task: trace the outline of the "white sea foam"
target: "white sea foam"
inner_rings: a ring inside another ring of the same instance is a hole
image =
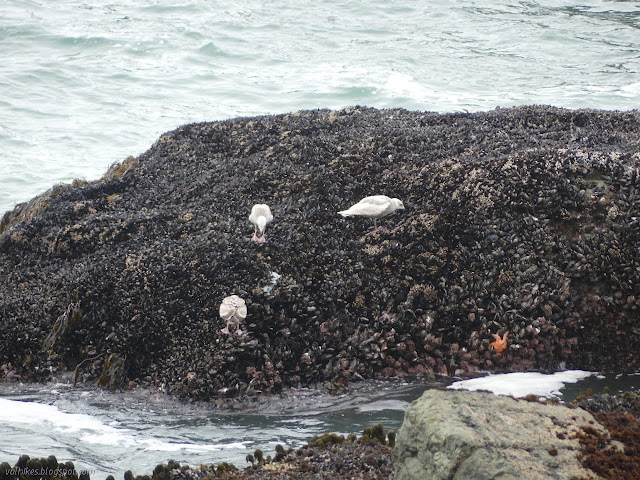
[[[189,443],[177,443],[165,442],[157,440],[147,440],[143,443],[147,444],[144,449],[153,451],[176,452],[176,451],[187,450],[191,452],[199,452],[203,453],[224,450],[239,449],[243,449],[247,448],[247,444],[252,443],[247,441],[243,442],[237,442],[226,444],[206,444],[202,445]]]
[[[549,374],[534,372],[518,372],[503,374],[491,375],[484,377],[455,382],[447,388],[453,389],[480,390],[488,390],[496,394],[520,397],[532,394],[544,398],[560,395],[560,390],[566,383],[574,383],[582,379],[595,375],[595,373],[577,370],[570,370]]]
[[[123,448],[134,448],[147,451],[168,452],[188,451],[192,453],[203,453],[224,450],[242,449],[246,448],[250,441],[238,442],[234,442],[226,444],[201,444],[182,442],[168,442],[152,438],[146,438],[141,435],[135,434],[127,434],[126,431],[114,431],[110,432],[97,434],[88,434],[81,437],[80,440],[93,445],[116,446]]]
[[[619,94],[626,97],[635,97],[640,95],[640,81],[635,83],[623,86],[619,89]]]
[[[392,410],[401,411],[405,410],[409,403],[405,401],[401,400],[380,400],[369,403],[363,404],[358,406],[358,412],[376,412],[384,410]]]
[[[185,450],[191,452],[210,452],[228,449],[244,449],[249,441],[214,444],[200,444],[181,442],[170,442],[148,437],[134,430],[117,426],[119,422],[111,421],[109,426],[96,418],[86,414],[69,413],[62,411],[57,406],[32,402],[11,400],[0,398],[0,424],[25,424],[40,425],[44,428],[68,434],[77,433],[79,441],[95,445],[114,446],[122,448],[133,448],[149,451],[172,452]]]
[[[423,85],[410,75],[398,72],[391,72],[388,77],[384,87],[392,97],[400,96],[404,96],[422,101],[426,101],[433,98],[436,94],[435,91]]]
[[[30,402],[11,400],[0,398],[0,423],[12,424],[16,423],[31,424],[42,424],[62,431],[71,432],[85,430],[99,431],[105,429],[112,429],[95,418],[85,414],[76,414],[63,412],[53,405],[42,404],[34,402]]]
[[[317,64],[311,65],[306,69],[305,73],[300,76],[304,82],[314,86],[314,88],[321,92],[329,92],[335,89],[343,88],[354,85],[365,86],[371,79],[372,75],[372,71],[364,67],[352,65],[348,65],[323,62]]]

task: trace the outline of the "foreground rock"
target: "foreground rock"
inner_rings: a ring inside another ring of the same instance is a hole
[[[586,430],[608,438],[608,431],[595,420],[591,414],[581,409],[571,409],[561,405],[549,405],[481,392],[430,390],[408,407],[403,424],[398,434],[396,448],[396,480],[449,479],[462,480],[517,479],[540,480],[558,480],[574,478],[591,479],[599,477],[581,465],[579,436]]]
[[[640,118],[639,112],[570,111],[544,107],[525,107],[474,114],[439,114],[360,108],[332,111],[325,110],[189,125],[163,135],[148,152],[113,167],[101,181],[60,186],[4,215],[0,229],[0,378],[38,380],[69,370],[73,381],[91,381],[110,388],[143,383],[192,400],[253,395],[324,381],[343,382],[366,377],[492,370],[555,369],[562,366],[602,371],[629,372],[640,370],[638,315],[640,311],[640,212],[639,208]],[[373,232],[370,219],[340,217],[337,213],[372,193],[401,198],[406,208],[381,221],[386,230]],[[246,300],[247,314],[239,335],[225,335],[218,313],[222,298],[235,294]],[[249,241],[254,230],[247,217],[253,203],[269,203],[274,216],[265,245]],[[508,347],[500,355],[489,344],[508,332]]]

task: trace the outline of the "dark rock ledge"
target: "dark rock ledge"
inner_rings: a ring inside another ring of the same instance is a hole
[[[620,373],[640,370],[640,208],[640,114],[530,106],[471,114],[447,114],[354,108],[337,111],[324,110],[187,125],[162,136],[146,153],[113,166],[100,181],[59,185],[4,216],[0,230],[0,375],[35,382],[66,370],[75,378],[110,387],[152,385],[184,398],[203,399],[252,395],[324,381],[343,382],[366,377],[502,370],[577,368]],[[380,193],[401,198],[407,208],[382,221],[387,230],[373,233],[367,219],[344,219],[335,214],[365,196]],[[233,293],[245,298],[248,308],[244,337],[222,335],[218,308],[222,298]],[[253,231],[247,219],[252,203],[268,202],[276,219],[267,229],[267,244],[260,246],[248,241]],[[490,350],[491,335],[509,332],[509,347],[500,355]]]

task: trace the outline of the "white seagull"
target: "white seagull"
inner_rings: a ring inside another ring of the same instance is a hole
[[[264,204],[255,204],[252,208],[249,219],[255,226],[254,234],[251,240],[258,243],[265,243],[266,241],[264,233],[267,224],[268,224],[273,220],[273,216],[268,205]]]
[[[223,299],[219,309],[219,313],[221,318],[227,322],[225,328],[221,329],[222,333],[229,334],[232,332],[228,329],[231,325],[236,329],[235,332],[238,336],[244,333],[240,328],[240,322],[246,318],[247,314],[247,309],[245,301],[240,297],[236,295],[231,295]]]
[[[345,217],[350,216],[362,216],[374,219],[374,231],[383,228],[377,226],[377,219],[389,215],[399,209],[405,209],[402,201],[396,198],[391,198],[384,195],[376,195],[366,197],[346,210],[338,212],[341,215]]]

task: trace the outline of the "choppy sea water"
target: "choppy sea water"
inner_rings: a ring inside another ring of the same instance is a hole
[[[161,394],[143,390],[121,393],[111,393],[95,389],[75,388],[68,384],[26,385],[11,383],[0,384],[0,460],[14,465],[20,455],[26,453],[33,457],[56,455],[58,461],[72,460],[78,470],[89,470],[92,479],[101,479],[110,474],[119,479],[128,468],[136,475],[150,474],[155,466],[171,459],[195,467],[201,464],[230,462],[241,468],[247,465],[244,457],[259,448],[267,455],[274,455],[276,444],[298,449],[314,435],[330,432],[344,434],[357,433],[379,421],[388,429],[399,429],[407,406],[427,389],[449,385],[450,378],[437,381],[407,383],[401,380],[369,381],[351,385],[348,391],[335,396],[324,390],[303,390],[261,400],[237,410],[220,410],[209,404],[186,404]],[[606,385],[612,393],[640,389],[638,375],[604,376],[578,370],[546,375],[529,372],[489,376],[484,378],[457,382],[451,387],[491,390],[499,394],[522,396],[532,393],[546,398],[554,397],[568,403],[587,387],[601,393]]]
[[[442,112],[477,111],[526,104],[548,104],[566,108],[631,109],[640,106],[640,3],[633,1],[486,1],[474,0],[418,2],[398,0],[292,2],[189,0],[116,0],[107,2],[36,0],[1,0],[0,11],[0,214],[59,182],[99,178],[112,163],[147,150],[160,134],[186,123],[317,108],[339,108],[355,105]],[[246,455],[257,448],[272,453],[277,443],[294,447],[324,431],[359,432],[364,426],[381,421],[388,428],[399,428],[406,405],[432,385],[372,382],[340,397],[304,392],[288,400],[261,404],[253,410],[223,413],[206,406],[185,405],[162,396],[141,392],[114,394],[93,390],[72,389],[67,385],[30,386],[0,383],[0,460],[14,464],[19,454],[54,455],[94,471],[97,479],[131,468],[137,474],[150,473],[154,465],[172,458],[193,465],[227,460],[242,466]],[[578,390],[606,381],[622,389],[639,388],[638,376],[601,379],[591,376],[558,391],[567,399]]]
[[[147,150],[160,134],[186,123],[317,108],[338,108],[357,105],[443,112],[484,110],[532,103],[571,108],[632,109],[640,104],[640,3],[633,1],[582,0],[497,1],[475,0],[436,0],[431,2],[367,0],[299,2],[292,1],[138,0],[91,2],[84,0],[1,0],[0,13],[0,214],[57,183],[79,178],[92,180],[100,177],[112,163]]]
[[[327,390],[302,390],[283,396],[265,398],[236,410],[220,410],[209,404],[186,404],[165,395],[144,390],[121,393],[111,393],[94,389],[75,389],[67,384],[36,385],[0,384],[0,460],[15,464],[20,454],[26,453],[32,456],[56,455],[59,461],[73,460],[76,468],[92,471],[91,477],[100,479],[112,474],[118,478],[129,468],[137,475],[150,474],[155,466],[171,459],[193,466],[228,461],[241,468],[247,465],[244,457],[259,448],[267,455],[274,455],[276,444],[294,448],[302,446],[314,435],[330,432],[345,434],[362,432],[365,427],[381,422],[387,428],[399,429],[405,407],[427,388],[443,385],[443,381],[415,384],[398,381],[370,381],[355,385],[347,392],[336,395],[329,394]]]

